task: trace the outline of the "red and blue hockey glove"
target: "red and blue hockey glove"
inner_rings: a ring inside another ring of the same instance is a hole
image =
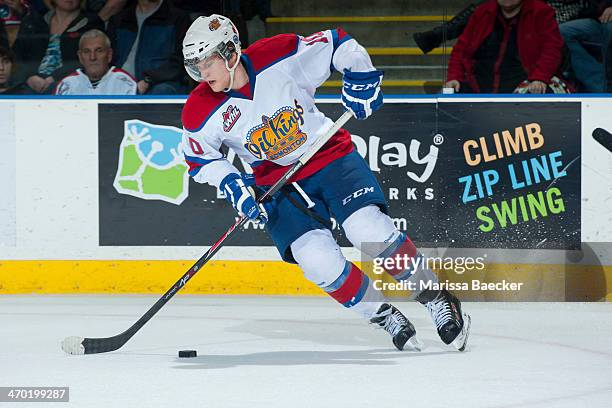
[[[219,187],[225,194],[227,199],[240,215],[244,215],[252,221],[257,221],[264,224],[268,221],[268,216],[266,211],[263,206],[257,203],[255,198],[251,192],[247,187],[254,182],[253,176],[248,174],[229,173],[221,182]]]
[[[345,69],[343,79],[342,103],[345,108],[353,113],[356,118],[362,120],[368,117],[382,106],[383,102],[383,95],[381,87],[383,72],[378,70],[367,72],[352,72]]]

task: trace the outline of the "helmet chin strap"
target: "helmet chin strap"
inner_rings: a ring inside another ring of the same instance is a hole
[[[229,66],[229,61],[226,59],[224,59],[226,69],[229,71],[230,75],[230,81],[228,89],[224,89],[224,92],[228,92],[232,89],[234,81],[235,71],[237,67],[240,62],[241,52],[242,51],[238,48],[237,52],[236,50],[237,56],[236,61],[232,67]]]

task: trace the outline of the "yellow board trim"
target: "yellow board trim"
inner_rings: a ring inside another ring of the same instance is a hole
[[[162,260],[140,261],[123,260],[119,261],[90,261],[47,260],[43,261],[0,261],[0,293],[8,294],[29,293],[61,294],[72,293],[132,293],[136,294],[155,293],[165,293],[192,265],[194,261],[172,261]],[[187,284],[181,293],[222,294],[311,295],[319,294],[319,289],[303,278],[301,271],[297,266],[277,261],[211,261],[195,276]]]
[[[412,15],[410,16],[313,16],[279,17],[269,17],[266,19],[266,23],[318,23],[341,22],[439,22],[448,21],[454,17],[452,16],[443,16],[439,15],[421,16]]]
[[[135,261],[124,260],[114,261],[37,260],[33,261],[0,261],[0,294],[162,294],[191,267],[194,261],[169,261],[165,260]],[[459,296],[473,300],[562,300],[566,298],[577,300],[612,300],[612,266],[551,265],[529,264],[487,264],[485,271],[457,276],[454,272],[439,271],[440,281],[466,282],[473,278],[488,282],[496,282],[506,279],[512,281],[525,282],[525,288],[518,292],[508,293],[504,292],[464,293]],[[270,295],[324,296],[323,291],[304,278],[298,266],[278,261],[211,261],[182,289],[181,293],[194,294]],[[384,281],[392,283],[392,278],[384,276]],[[385,293],[393,298],[397,293]],[[379,275],[369,275],[378,279]]]

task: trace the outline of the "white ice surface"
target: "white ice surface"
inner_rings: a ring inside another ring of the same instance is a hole
[[[103,337],[114,335],[128,328],[157,298],[149,296],[0,296],[0,386],[70,386],[70,403],[51,406],[98,407],[212,407],[268,408],[275,407],[414,407],[419,408],[612,407],[612,304],[526,303],[465,303],[465,308],[472,316],[472,333],[468,352],[460,353],[441,345],[425,309],[414,303],[396,303],[414,323],[427,348],[422,353],[396,352],[385,332],[373,330],[358,317],[326,298],[220,297],[177,296],[119,351],[97,355],[72,356],[62,353],[59,342],[66,336]],[[192,359],[178,359],[177,351],[196,348],[199,357]],[[49,404],[4,404],[0,406],[39,407]]]

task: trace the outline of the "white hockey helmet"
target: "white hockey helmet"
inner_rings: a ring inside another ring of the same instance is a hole
[[[207,17],[205,16],[198,17],[191,25],[188,30],[183,41],[183,48],[184,64],[188,74],[196,81],[200,82],[204,81],[197,65],[202,61],[216,53],[218,53],[225,61],[226,67],[230,73],[232,84],[234,71],[238,64],[240,59],[241,51],[238,31],[229,18],[216,14]],[[238,56],[234,66],[230,67],[228,62],[234,51]]]

